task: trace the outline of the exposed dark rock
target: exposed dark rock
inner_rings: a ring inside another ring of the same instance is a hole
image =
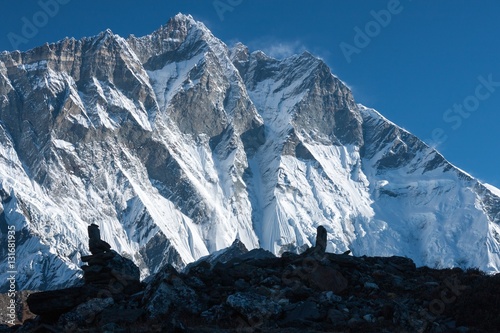
[[[311,285],[323,291],[331,291],[335,293],[340,293],[345,290],[348,286],[348,282],[346,278],[339,271],[327,266],[318,266],[308,275]]]
[[[326,250],[327,238],[327,234],[326,230],[323,226],[319,226],[317,229],[317,233],[316,242],[315,248],[320,254],[325,252]]]
[[[99,228],[96,224],[92,224],[88,227],[89,241],[89,246],[90,252],[94,255],[107,252],[111,249],[111,246],[106,242],[102,240],[101,241]]]
[[[102,324],[115,323],[121,323],[119,324],[128,323],[133,323],[137,321],[144,313],[144,309],[124,309],[111,308],[107,309],[104,309],[101,314],[99,322]]]
[[[121,256],[113,250],[110,250],[109,244],[101,240],[98,226],[93,224],[88,227],[89,237],[89,245],[92,255],[86,256],[82,256],[82,261],[89,264],[82,266],[84,273],[84,277],[85,283],[98,286],[104,288],[112,294],[131,294],[140,290],[140,272],[138,267],[129,259]]]
[[[209,268],[213,268],[217,263],[225,263],[235,258],[240,258],[243,254],[247,254],[248,250],[242,242],[238,239],[236,239],[231,246],[227,248],[213,253],[200,259],[193,263],[187,265],[185,269],[184,268],[184,273],[188,273],[192,269],[197,269],[196,267],[201,266],[205,266],[207,263]]]
[[[121,256],[110,248],[109,244],[101,240],[98,226],[93,224],[88,227],[89,239],[89,245],[92,255],[82,256],[82,261],[89,264],[81,266],[84,272],[84,286],[34,293],[28,297],[27,303],[31,312],[40,316],[42,321],[52,323],[58,320],[58,325],[62,327],[67,331],[71,331],[71,327],[79,327],[84,323],[93,322],[97,313],[114,304],[114,302],[123,300],[127,295],[131,295],[142,290],[139,268],[129,259]]]
[[[488,276],[476,270],[416,268],[410,259],[399,257],[355,257],[344,254],[323,253],[316,250],[297,255],[285,255],[279,259],[263,250],[244,251],[237,241],[231,247],[217,254],[220,259],[226,253],[233,254],[212,264],[205,258],[191,265],[188,272],[180,273],[171,265],[164,266],[159,272],[149,278],[145,290],[131,295],[127,288],[116,294],[100,285],[88,283],[81,287],[34,294],[29,298],[28,303],[34,312],[42,315],[43,320],[27,321],[22,327],[9,329],[0,327],[0,332],[34,332],[71,332],[208,332],[212,333],[239,332],[426,332],[497,332],[500,323],[499,276]],[[83,258],[90,264],[87,271],[93,271],[95,266],[103,266],[119,257],[111,251]]]
[[[82,257],[82,261],[86,261],[90,264],[82,266],[84,273],[84,279],[87,284],[91,284],[103,286],[115,293],[121,293],[122,291],[126,293],[134,293],[138,291],[137,287],[140,281],[140,272],[137,266],[129,259],[123,257],[114,251],[112,249],[111,251],[95,255]]]
[[[226,302],[229,306],[238,312],[248,320],[259,318],[264,319],[268,319],[271,317],[279,315],[282,311],[282,305],[277,301],[256,293],[244,292],[238,292],[228,296]]]
[[[233,261],[239,261],[256,260],[273,259],[277,257],[274,254],[269,251],[259,248],[258,249],[254,249],[243,254],[235,258]]]
[[[87,298],[93,298],[97,297],[98,289],[86,286],[82,287],[67,288],[62,290],[47,291],[31,294],[28,298],[27,302],[31,312],[49,319],[56,319],[63,313],[67,312],[87,300]]]
[[[288,311],[287,315],[283,321],[284,324],[290,324],[295,322],[314,321],[321,319],[322,315],[319,310],[319,307],[317,303],[313,301],[305,301],[294,304],[293,309]]]
[[[75,308],[70,311],[65,313],[61,315],[58,321],[58,326],[63,327],[67,331],[74,330],[86,324],[86,323],[94,321],[96,316],[101,313],[104,309],[108,308],[114,304],[113,298],[110,297],[106,298],[94,298],[87,301],[79,305]]]
[[[142,298],[142,302],[150,318],[156,318],[164,316],[174,312],[187,312],[193,314],[200,312],[200,304],[196,292],[184,282],[181,276],[171,265],[167,265],[159,272],[155,276],[149,283]]]

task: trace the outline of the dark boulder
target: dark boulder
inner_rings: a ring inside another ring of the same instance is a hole
[[[40,292],[29,295],[27,301],[30,311],[35,314],[42,316],[50,321],[58,318],[62,314],[69,311],[90,299],[100,296],[99,289],[91,286],[83,286],[81,287],[76,287],[50,291]]]

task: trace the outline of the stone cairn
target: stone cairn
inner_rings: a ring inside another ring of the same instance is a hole
[[[93,299],[100,299],[108,297],[112,297],[115,301],[124,299],[129,295],[135,294],[143,289],[140,279],[140,273],[139,269],[130,259],[123,257],[116,252],[111,250],[111,246],[100,238],[100,233],[99,228],[96,224],[92,224],[88,227],[89,239],[89,248],[92,255],[82,256],[82,261],[88,264],[82,266],[84,273],[84,281],[83,285],[57,290],[34,293],[28,297],[27,302],[31,312],[35,314],[40,315],[43,321],[54,322],[63,314],[68,312],[80,305]]]
[[[88,264],[82,266],[84,273],[84,278],[85,284],[90,284],[96,286],[100,286],[109,290],[113,293],[118,293],[133,290],[137,290],[140,278],[140,273],[138,267],[129,259],[123,257],[111,249],[110,245],[101,239],[99,227],[95,224],[91,224],[88,228],[89,240],[89,247],[91,255],[81,257],[82,261]]]
[[[318,226],[317,228],[317,232],[315,248],[315,252],[319,253],[320,254],[324,254],[326,250],[327,242],[327,232],[324,226]]]

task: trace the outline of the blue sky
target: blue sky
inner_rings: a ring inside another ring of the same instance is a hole
[[[261,49],[279,58],[306,49],[323,59],[332,67],[332,72],[350,86],[358,102],[377,109],[388,118],[438,148],[448,160],[483,181],[500,187],[500,19],[500,2],[495,0],[474,1],[456,0],[373,0],[369,1],[323,0],[319,1],[273,0],[201,0],[125,1],[32,0],[28,1],[3,1],[0,13],[0,50],[27,49],[68,36],[78,38],[95,35],[107,28],[124,37],[130,34],[141,36],[152,32],[178,12],[189,13],[206,24],[214,34],[228,44],[241,41],[253,50]]]

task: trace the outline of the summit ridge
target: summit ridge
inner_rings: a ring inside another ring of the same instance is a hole
[[[324,225],[328,233],[326,252],[378,256],[406,256],[419,266],[477,268],[491,273],[500,271],[500,190],[481,182],[449,163],[442,155],[415,136],[383,117],[379,112],[357,103],[349,88],[320,60],[308,52],[279,60],[237,44],[232,50],[192,17],[180,13],[150,35],[123,38],[109,31],[81,40],[67,39],[23,52],[0,53],[0,188],[9,196],[1,202],[0,237],[2,245],[8,224],[16,227],[19,289],[53,289],[65,287],[82,277],[80,252],[84,249],[86,229],[92,222],[100,226],[104,239],[116,252],[134,261],[144,278],[168,264],[179,270],[194,261],[231,245],[236,238],[249,250],[260,247],[277,255],[286,252],[299,252],[313,244],[317,226]],[[0,276],[4,282],[7,260],[0,261]]]

